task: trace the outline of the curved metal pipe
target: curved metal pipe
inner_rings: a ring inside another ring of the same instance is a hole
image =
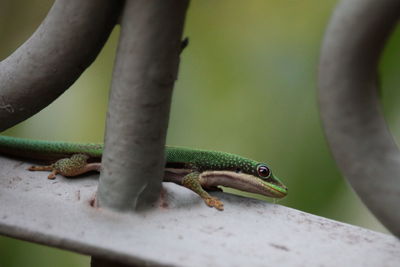
[[[32,36],[20,47],[6,59],[0,62],[0,132],[30,117],[48,105],[66,90],[94,60],[107,39],[117,20],[121,7],[122,1],[96,0],[57,0],[42,23]]]
[[[384,225],[396,235],[400,237],[400,212],[396,212],[400,203],[400,153],[382,115],[377,92],[377,71],[380,55],[387,39],[398,19],[400,14],[400,0],[343,0],[335,11],[326,32],[321,54],[319,74],[319,100],[321,115],[328,140],[334,156],[340,168],[362,200]]]

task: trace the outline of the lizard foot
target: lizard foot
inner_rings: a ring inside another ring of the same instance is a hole
[[[48,165],[46,166],[32,166],[27,169],[30,171],[50,171],[52,172],[48,175],[48,179],[55,179],[56,177],[57,172],[54,167],[53,165]]]
[[[223,204],[224,203],[217,198],[215,197],[206,197],[208,198],[204,198],[205,203],[210,207],[213,207],[221,211],[225,210],[224,209]]]
[[[68,158],[64,158],[59,160],[53,164],[46,166],[32,166],[27,170],[34,171],[48,171],[52,172],[48,175],[48,179],[55,179],[57,174],[60,174],[66,177],[70,177],[77,176],[84,173],[91,171],[100,171],[101,167],[101,163],[87,163],[89,156],[82,154],[75,154]]]
[[[219,199],[208,194],[202,187],[200,183],[199,177],[200,173],[198,172],[192,172],[183,177],[182,181],[182,185],[187,188],[191,190],[200,196],[209,207],[213,207],[221,211],[223,211],[223,203]],[[216,189],[218,187],[212,187],[212,189]]]

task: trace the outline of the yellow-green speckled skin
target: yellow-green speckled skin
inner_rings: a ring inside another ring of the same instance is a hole
[[[184,163],[186,168],[198,169],[198,171],[215,170],[220,170],[239,171],[251,174],[256,175],[257,166],[259,165],[259,162],[230,153],[215,151],[195,149],[191,148],[166,146],[167,165],[175,165],[172,163]]]

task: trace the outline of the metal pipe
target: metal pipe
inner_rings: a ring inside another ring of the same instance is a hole
[[[400,14],[400,1],[394,0],[343,0],[338,6],[334,13],[326,32],[321,53],[319,75],[319,104],[325,132],[335,159],[343,173],[362,200],[367,206],[388,229],[400,237],[400,213],[396,211],[400,202],[400,152],[383,118],[378,96],[377,70],[380,56],[385,43],[397,22]]]
[[[182,32],[188,1],[176,0],[132,0],[126,2],[121,19],[121,33],[115,66],[107,116],[105,146],[102,162],[103,171],[101,172],[96,204],[118,210],[136,210],[151,204],[158,198],[165,164],[164,151],[173,86],[177,76]]]
[[[0,132],[34,115],[52,102],[74,83],[81,74],[94,60],[107,39],[118,18],[122,1],[96,0],[57,0],[54,4],[43,22],[29,39],[12,54],[0,63]]]

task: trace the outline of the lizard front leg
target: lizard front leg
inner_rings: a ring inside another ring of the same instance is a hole
[[[182,181],[182,185],[187,188],[191,190],[200,196],[208,206],[213,207],[217,209],[222,211],[223,209],[223,202],[218,199],[218,198],[210,196],[202,187],[200,183],[199,177],[200,173],[198,172],[192,172],[183,177]]]
[[[71,177],[75,176],[91,171],[95,170],[96,171],[100,171],[101,163],[88,163],[89,156],[85,154],[73,154],[70,158],[66,158],[58,160],[58,161],[51,165],[43,166],[32,166],[27,170],[34,171],[50,171],[52,172],[48,175],[48,179],[55,179],[57,173],[67,177]]]

